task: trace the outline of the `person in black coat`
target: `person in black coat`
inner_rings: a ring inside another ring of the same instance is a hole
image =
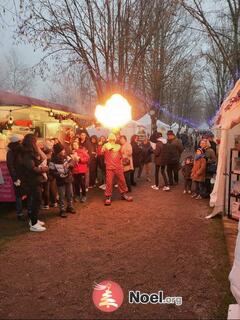
[[[96,186],[97,172],[97,156],[98,140],[96,135],[92,135],[90,139],[90,147],[89,154],[90,158],[89,167],[89,188],[92,188]]]
[[[152,154],[153,151],[150,143],[147,137],[146,137],[140,146],[142,150],[141,161],[141,165],[139,169],[138,176],[139,179],[141,176],[142,171],[145,170],[146,178],[147,181],[151,181],[151,177],[150,179],[151,174],[151,170]]]
[[[184,149],[181,140],[176,137],[172,130],[167,131],[168,147],[168,151],[167,172],[170,185],[177,184],[179,180],[179,176],[178,172],[180,167],[180,161],[181,155]]]
[[[155,150],[154,151],[155,171],[155,185],[151,186],[153,190],[159,190],[159,171],[161,168],[161,174],[163,178],[164,184],[163,191],[169,191],[170,189],[168,181],[166,174],[166,166],[168,162],[169,154],[169,147],[167,143],[166,139],[163,138],[161,133],[158,133],[158,136]]]
[[[22,137],[18,135],[14,135],[10,138],[10,142],[8,145],[8,150],[7,154],[6,161],[10,176],[11,176],[13,182],[14,190],[16,198],[16,209],[17,219],[21,221],[21,220],[24,221],[24,219],[22,197],[25,193],[25,187],[23,174],[23,170],[22,147],[21,143]]]
[[[141,160],[142,150],[139,146],[138,143],[138,139],[139,139],[138,135],[133,135],[131,139],[132,151],[133,164],[134,170],[133,169],[130,176],[131,178],[131,184],[132,186],[136,186],[135,177],[135,172],[136,168],[139,168],[141,164]]]
[[[32,134],[27,134],[24,138],[22,143],[23,147],[23,156],[24,176],[26,183],[26,187],[28,200],[30,204],[29,206],[30,224],[30,231],[34,231],[38,232],[45,231],[44,223],[38,219],[41,204],[42,192],[42,184],[46,179],[46,172],[48,172],[48,166],[43,164],[43,161],[46,160],[40,150],[37,146],[37,142],[36,137]]]

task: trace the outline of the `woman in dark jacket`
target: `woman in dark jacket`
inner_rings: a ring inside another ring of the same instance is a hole
[[[98,140],[96,135],[92,135],[90,139],[90,147],[89,154],[90,158],[89,167],[89,188],[92,188],[96,186],[97,170],[97,156]]]
[[[22,152],[21,137],[17,135],[13,135],[10,139],[10,142],[8,146],[7,158],[6,160],[8,169],[13,182],[14,190],[16,198],[16,212],[18,220],[23,221],[24,221],[23,206],[22,201],[22,197],[25,193],[24,184],[23,169]]]
[[[134,179],[135,173],[135,169],[140,167],[141,163],[141,159],[142,149],[139,147],[138,142],[138,135],[133,135],[131,139],[132,151],[133,165],[134,169],[131,173],[131,184],[132,186],[136,186],[135,177]]]
[[[162,138],[162,134],[160,132],[158,140],[157,138],[156,149],[155,148],[154,153],[155,159],[154,157],[155,165],[155,185],[151,186],[153,190],[159,190],[159,171],[161,167],[161,172],[164,182],[163,192],[164,191],[169,191],[170,189],[167,177],[165,170],[166,170],[166,166],[168,162],[169,153],[168,146],[166,139]]]
[[[42,193],[42,184],[45,180],[44,175],[48,170],[47,166],[42,164],[44,159],[41,152],[37,146],[36,142],[36,137],[32,134],[27,134],[24,138],[22,143],[23,147],[23,155],[24,175],[26,183],[27,196],[30,203],[30,208],[29,212],[30,218],[30,231],[40,232],[46,230],[42,221],[38,220],[38,217],[41,203]]]

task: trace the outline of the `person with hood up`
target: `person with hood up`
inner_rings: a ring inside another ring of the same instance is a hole
[[[116,143],[116,138],[115,134],[111,133],[108,138],[108,143],[104,144],[102,148],[102,153],[104,154],[106,167],[106,176],[105,205],[110,207],[111,201],[113,185],[115,175],[118,181],[118,186],[121,197],[122,200],[133,201],[133,198],[127,195],[128,189],[126,184],[122,162],[121,146]]]
[[[22,147],[21,142],[23,138],[19,135],[14,135],[10,137],[10,142],[8,145],[8,150],[6,160],[7,166],[11,177],[13,182],[14,190],[16,198],[16,211],[17,219],[20,221],[25,221],[24,216],[23,209],[22,198],[25,194],[24,183],[23,168],[22,151],[23,151]]]
[[[66,218],[68,213],[76,214],[76,212],[73,206],[73,188],[72,184],[73,180],[72,171],[74,164],[72,159],[66,155],[65,149],[61,143],[59,143],[53,146],[53,154],[49,166],[50,173],[56,178],[56,182],[58,190],[59,197],[60,215],[62,218]],[[65,195],[67,199],[67,207],[65,210]]]
[[[169,191],[170,189],[168,181],[166,174],[166,166],[168,162],[168,147],[167,140],[163,138],[161,133],[157,133],[159,134],[156,137],[157,141],[155,150],[154,151],[155,171],[155,185],[151,186],[151,188],[155,190],[159,190],[159,171],[161,167],[161,173],[163,178],[164,184],[163,191]]]

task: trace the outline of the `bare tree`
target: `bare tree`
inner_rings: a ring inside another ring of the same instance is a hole
[[[223,62],[227,68],[232,78],[235,82],[239,77],[240,65],[240,2],[237,0],[219,0],[214,2],[217,4],[217,12],[212,12],[206,9],[206,1],[200,0],[194,0],[190,1],[186,0],[180,0],[181,4],[202,27],[206,33],[207,37],[209,37],[221,55]],[[226,46],[226,41],[228,42],[228,46]]]
[[[205,98],[205,103],[206,116],[211,118],[213,116],[228,92],[231,83],[234,83],[240,77],[240,24],[240,2],[237,0],[223,0],[215,1],[214,11],[207,1],[199,0],[187,1],[189,0],[181,0],[180,2],[187,12],[202,26],[201,33],[205,42],[205,48],[202,55],[205,59],[206,66],[205,69],[205,81],[202,80]]]
[[[56,70],[54,74],[50,83],[51,88],[48,93],[49,99],[56,102],[64,104],[73,106],[77,111],[81,111],[83,113],[93,114],[96,104],[96,94],[90,77],[85,67],[81,65],[74,65],[69,69],[62,68]]]
[[[9,90],[17,93],[24,94],[31,94],[34,87],[34,75],[33,70],[22,62],[18,52],[12,49],[9,54],[10,55],[5,55],[0,68],[0,85],[1,89],[5,90]]]
[[[149,2],[145,0],[113,0],[109,1],[101,0],[62,0],[58,1],[48,0],[24,0],[20,14],[25,17],[19,28],[19,34],[25,39],[36,45],[40,43],[48,55],[54,55],[60,57],[62,61],[66,58],[65,62],[72,64],[80,62],[84,64],[88,71],[97,93],[98,98],[101,99],[108,93],[117,87],[120,90],[130,90],[136,87],[136,76],[141,70],[141,60],[145,53],[151,41],[153,33],[156,31],[156,24],[157,14],[153,16],[153,6],[149,6]]]

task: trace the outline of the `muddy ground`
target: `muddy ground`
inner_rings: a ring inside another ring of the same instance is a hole
[[[142,180],[133,191],[134,203],[127,203],[120,200],[115,189],[115,200],[111,207],[104,207],[103,203],[102,190],[89,190],[87,205],[77,204],[77,214],[64,219],[58,217],[58,209],[53,209],[42,214],[41,219],[46,221],[47,231],[40,234],[30,233],[25,223],[16,221],[14,213],[8,206],[0,206],[0,319],[219,319],[226,318],[228,305],[231,300],[228,281],[229,265],[221,219],[208,220],[204,218],[209,212],[207,199],[199,201],[191,199],[189,195],[183,195],[181,186],[175,187],[171,192],[155,191],[150,188],[150,184]],[[124,290],[125,298],[121,308],[110,314],[101,312],[92,304],[92,283],[107,279],[118,282]],[[129,305],[128,300],[128,290],[138,290],[149,293],[157,292],[162,289],[166,296],[183,296],[183,306],[165,305]]]

